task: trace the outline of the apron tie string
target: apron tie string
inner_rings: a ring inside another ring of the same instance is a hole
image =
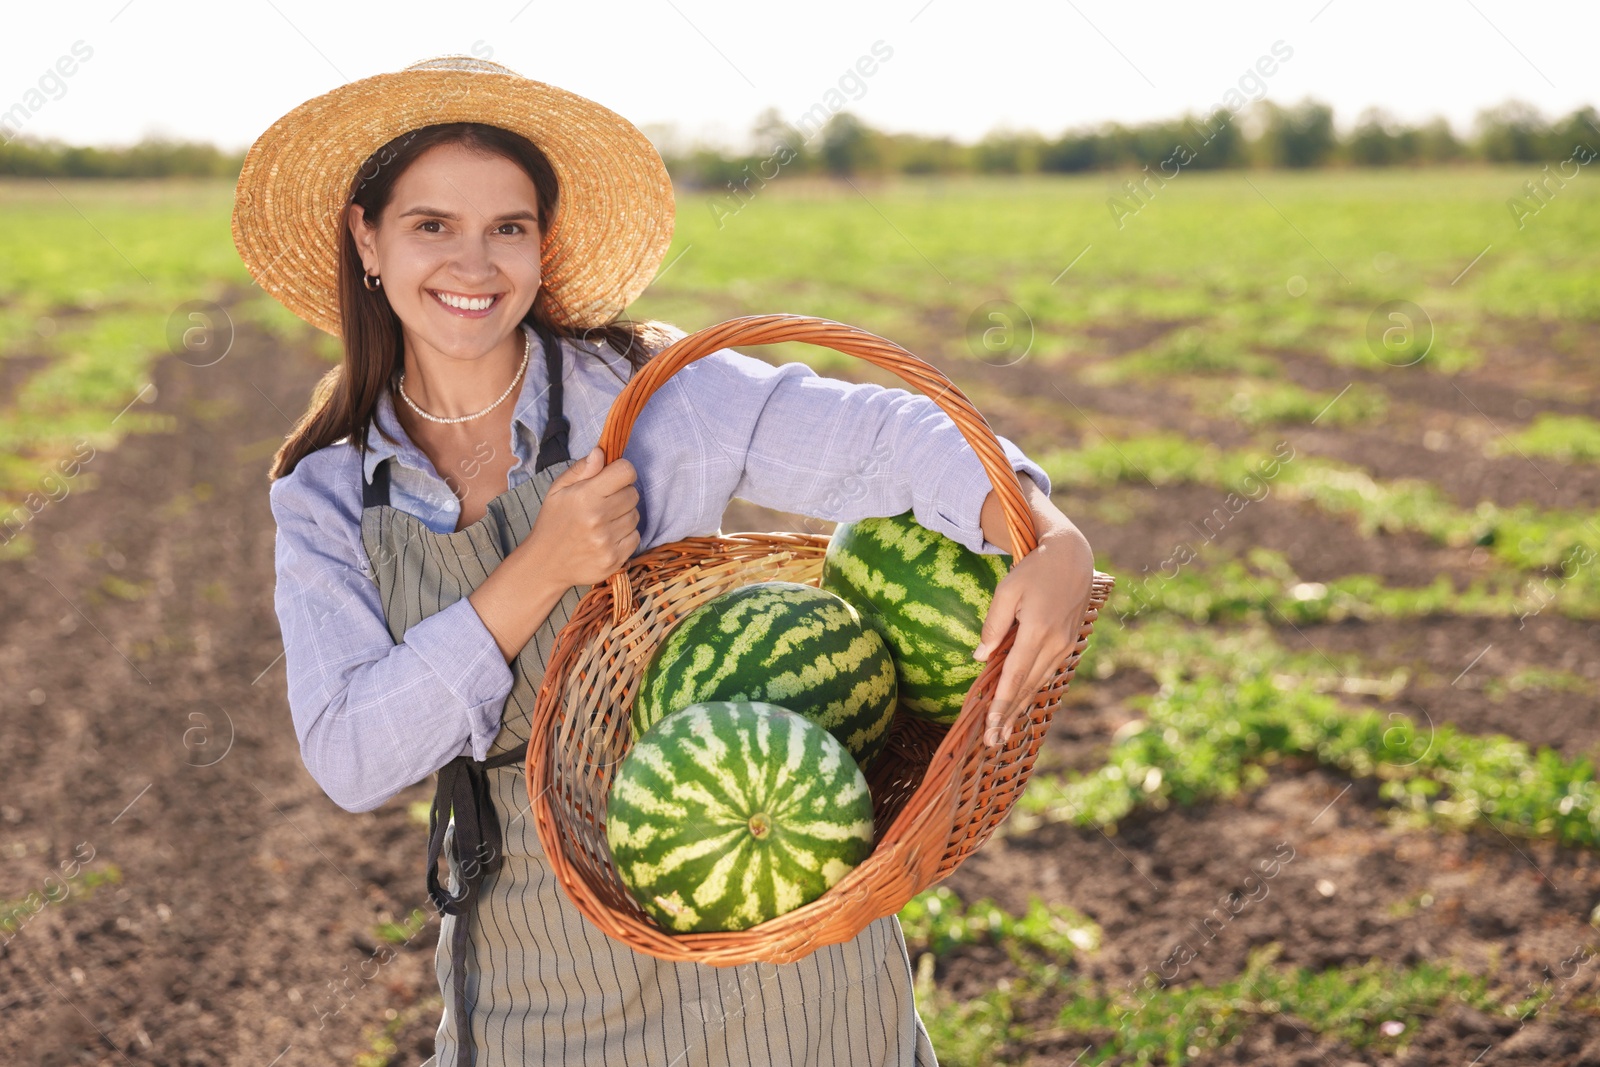
[[[526,743],[481,762],[464,755],[454,758],[441,768],[429,815],[429,839],[427,859],[427,885],[430,898],[440,913],[456,916],[451,943],[453,997],[457,1034],[457,1067],[471,1067],[473,1045],[465,985],[465,958],[475,895],[483,881],[502,867],[504,855],[501,829],[491,795],[487,769],[526,761]],[[439,880],[437,866],[451,819],[456,827],[450,851],[461,876],[461,894],[453,896]]]

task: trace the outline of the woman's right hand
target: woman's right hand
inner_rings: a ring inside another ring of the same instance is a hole
[[[636,469],[623,457],[605,465],[603,450],[598,446],[555,478],[539,509],[532,531],[519,548],[535,542],[541,570],[554,573],[565,586],[589,586],[601,582],[623,567],[640,543]]]

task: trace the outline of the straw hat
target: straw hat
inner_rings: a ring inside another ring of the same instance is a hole
[[[274,123],[249,149],[237,184],[232,230],[237,250],[256,282],[297,316],[330,334],[339,335],[337,264],[346,197],[359,168],[384,144],[418,127],[453,122],[477,122],[501,127],[529,138],[549,157],[560,184],[559,203],[541,252],[541,283],[561,324],[587,328],[610,321],[649,286],[671,241],[675,202],[669,177],[658,152],[638,129],[611,110],[571,92],[521,76],[499,64],[466,56],[445,56],[349,83],[301,104]]]

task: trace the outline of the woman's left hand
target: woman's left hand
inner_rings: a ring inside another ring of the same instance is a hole
[[[1083,534],[1070,521],[1056,524],[1041,534],[1037,547],[1015,563],[997,585],[973,658],[984,661],[1016,621],[1017,635],[1006,656],[988,714],[984,740],[989,746],[1002,743],[1074,645],[1092,593],[1093,553]]]

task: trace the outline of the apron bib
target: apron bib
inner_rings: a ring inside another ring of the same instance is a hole
[[[445,1005],[429,1067],[502,1067],[549,1064],[588,1067],[744,1067],[749,1064],[936,1067],[935,1055],[913,1003],[909,957],[896,916],[881,917],[848,942],[827,946],[792,964],[753,963],[730,967],[663,961],[610,939],[582,917],[560,888],[538,841],[524,779],[525,753],[536,695],[554,642],[588,587],[572,587],[510,665],[514,682],[486,761],[457,757],[440,769],[430,819],[427,878],[430,896],[443,915],[434,967]],[[574,462],[567,453],[568,423],[562,412],[562,350],[558,339],[539,329],[546,356],[549,408],[533,476],[490,501],[485,516],[459,531],[439,533],[389,503],[389,460],[380,463],[363,491],[362,535],[392,636],[399,643],[409,627],[471,593],[528,534],[553,480]],[[445,855],[449,883],[439,884],[436,861]]]

